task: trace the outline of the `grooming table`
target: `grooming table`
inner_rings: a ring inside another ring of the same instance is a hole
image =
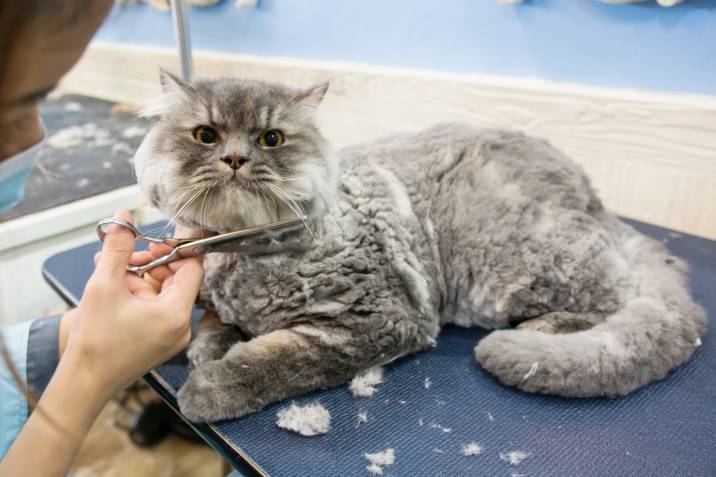
[[[384,475],[399,476],[678,476],[716,476],[716,332],[711,330],[691,360],[665,379],[620,399],[566,399],[527,394],[500,385],[476,364],[471,350],[487,331],[446,326],[433,350],[401,359],[386,368],[384,380],[372,398],[353,398],[346,386],[314,392],[294,400],[302,404],[319,400],[332,414],[332,430],[325,435],[307,438],[276,427],[276,412],[288,402],[270,405],[260,412],[238,419],[210,424],[193,424],[202,437],[238,470],[246,475],[297,476],[370,476],[363,453],[395,448],[395,464],[384,469]],[[677,233],[655,226],[628,221],[641,231],[666,243],[672,252],[688,261],[691,267],[691,288],[696,300],[706,308],[712,325],[716,310],[716,242]],[[93,267],[93,256],[100,244],[93,243],[57,254],[47,260],[42,271],[47,281],[69,305],[76,305]],[[180,355],[149,373],[145,379],[176,410],[176,391],[189,375],[185,359]],[[500,459],[500,452],[523,451],[530,455],[515,467]],[[475,441],[483,448],[479,456],[464,456],[461,451],[464,444]],[[357,416],[360,411],[368,411],[368,423],[360,423]],[[426,388],[426,377],[432,384]]]

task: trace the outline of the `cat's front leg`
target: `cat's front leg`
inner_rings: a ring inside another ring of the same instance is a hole
[[[245,337],[238,328],[233,326],[222,323],[220,319],[216,313],[208,310],[201,320],[187,351],[187,357],[191,366],[195,368],[206,362],[217,360],[222,358],[229,349],[238,341],[245,341]]]
[[[399,332],[393,327],[386,337],[354,332],[344,327],[316,327],[312,325],[301,325],[259,336],[247,342],[236,343],[222,359],[203,363],[193,370],[178,396],[181,410],[185,416],[194,421],[212,421],[238,417],[258,410],[270,403],[302,394],[323,387],[332,387],[349,381],[356,373],[373,365],[390,360],[404,353],[404,336],[392,336]]]

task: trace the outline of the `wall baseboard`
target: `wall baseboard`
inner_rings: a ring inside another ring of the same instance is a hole
[[[423,128],[440,121],[461,121],[481,127],[498,127],[518,129],[547,139],[584,166],[608,207],[621,215],[711,238],[716,236],[716,97],[692,95],[666,94],[565,84],[532,79],[517,79],[275,58],[267,58],[196,51],[194,57],[196,75],[234,75],[302,85],[328,80],[332,83],[321,113],[323,130],[336,147],[373,139],[391,132]],[[177,58],[174,50],[123,45],[94,44],[62,83],[60,91],[81,93],[115,101],[139,104],[159,94],[158,67],[162,65],[176,70]]]
[[[137,185],[131,185],[100,194],[20,217],[0,224],[0,236],[4,237],[0,248],[0,255],[7,252],[15,254],[19,248],[38,241],[42,241],[90,224],[95,224],[100,220],[111,215],[119,209],[136,210],[144,205],[145,201]]]

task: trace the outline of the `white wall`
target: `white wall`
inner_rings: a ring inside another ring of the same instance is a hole
[[[716,97],[673,93],[656,94],[632,90],[590,87],[536,80],[365,66],[361,65],[211,53],[198,51],[195,55],[196,75],[236,75],[302,85],[328,80],[332,85],[321,109],[323,132],[338,147],[375,138],[396,131],[422,128],[440,121],[463,121],[479,127],[517,128],[548,139],[584,166],[608,207],[625,216],[711,238],[716,237]],[[63,89],[119,101],[141,103],[159,94],[158,65],[176,67],[176,53],[170,49],[94,44],[62,85]]]

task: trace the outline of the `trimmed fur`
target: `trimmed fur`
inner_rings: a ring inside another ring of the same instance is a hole
[[[480,364],[502,382],[526,391],[575,397],[619,396],[660,378],[690,357],[707,328],[704,312],[690,297],[686,284],[686,267],[660,243],[643,236],[605,210],[581,168],[548,143],[514,131],[480,130],[458,124],[439,125],[416,134],[403,134],[339,151],[342,171],[310,116],[325,91],[321,86],[302,92],[281,86],[232,79],[202,80],[177,88],[184,100],[170,106],[144,141],[136,158],[139,183],[151,200],[181,223],[223,231],[291,215],[293,211],[269,190],[259,194],[251,185],[258,164],[310,217],[311,233],[262,249],[236,254],[215,254],[205,257],[206,275],[203,294],[224,323],[201,331],[189,350],[194,368],[178,396],[182,411],[191,419],[208,421],[245,415],[276,401],[350,381],[358,372],[431,346],[442,325],[449,323],[498,329],[479,342],[474,353]],[[211,118],[226,126],[224,150],[200,148],[187,132]],[[226,152],[242,153],[253,160],[241,179],[231,183],[229,169],[218,159]],[[265,151],[256,146],[256,134],[269,127],[283,130],[288,141],[278,150]],[[186,190],[202,179],[211,186],[187,206]]]

